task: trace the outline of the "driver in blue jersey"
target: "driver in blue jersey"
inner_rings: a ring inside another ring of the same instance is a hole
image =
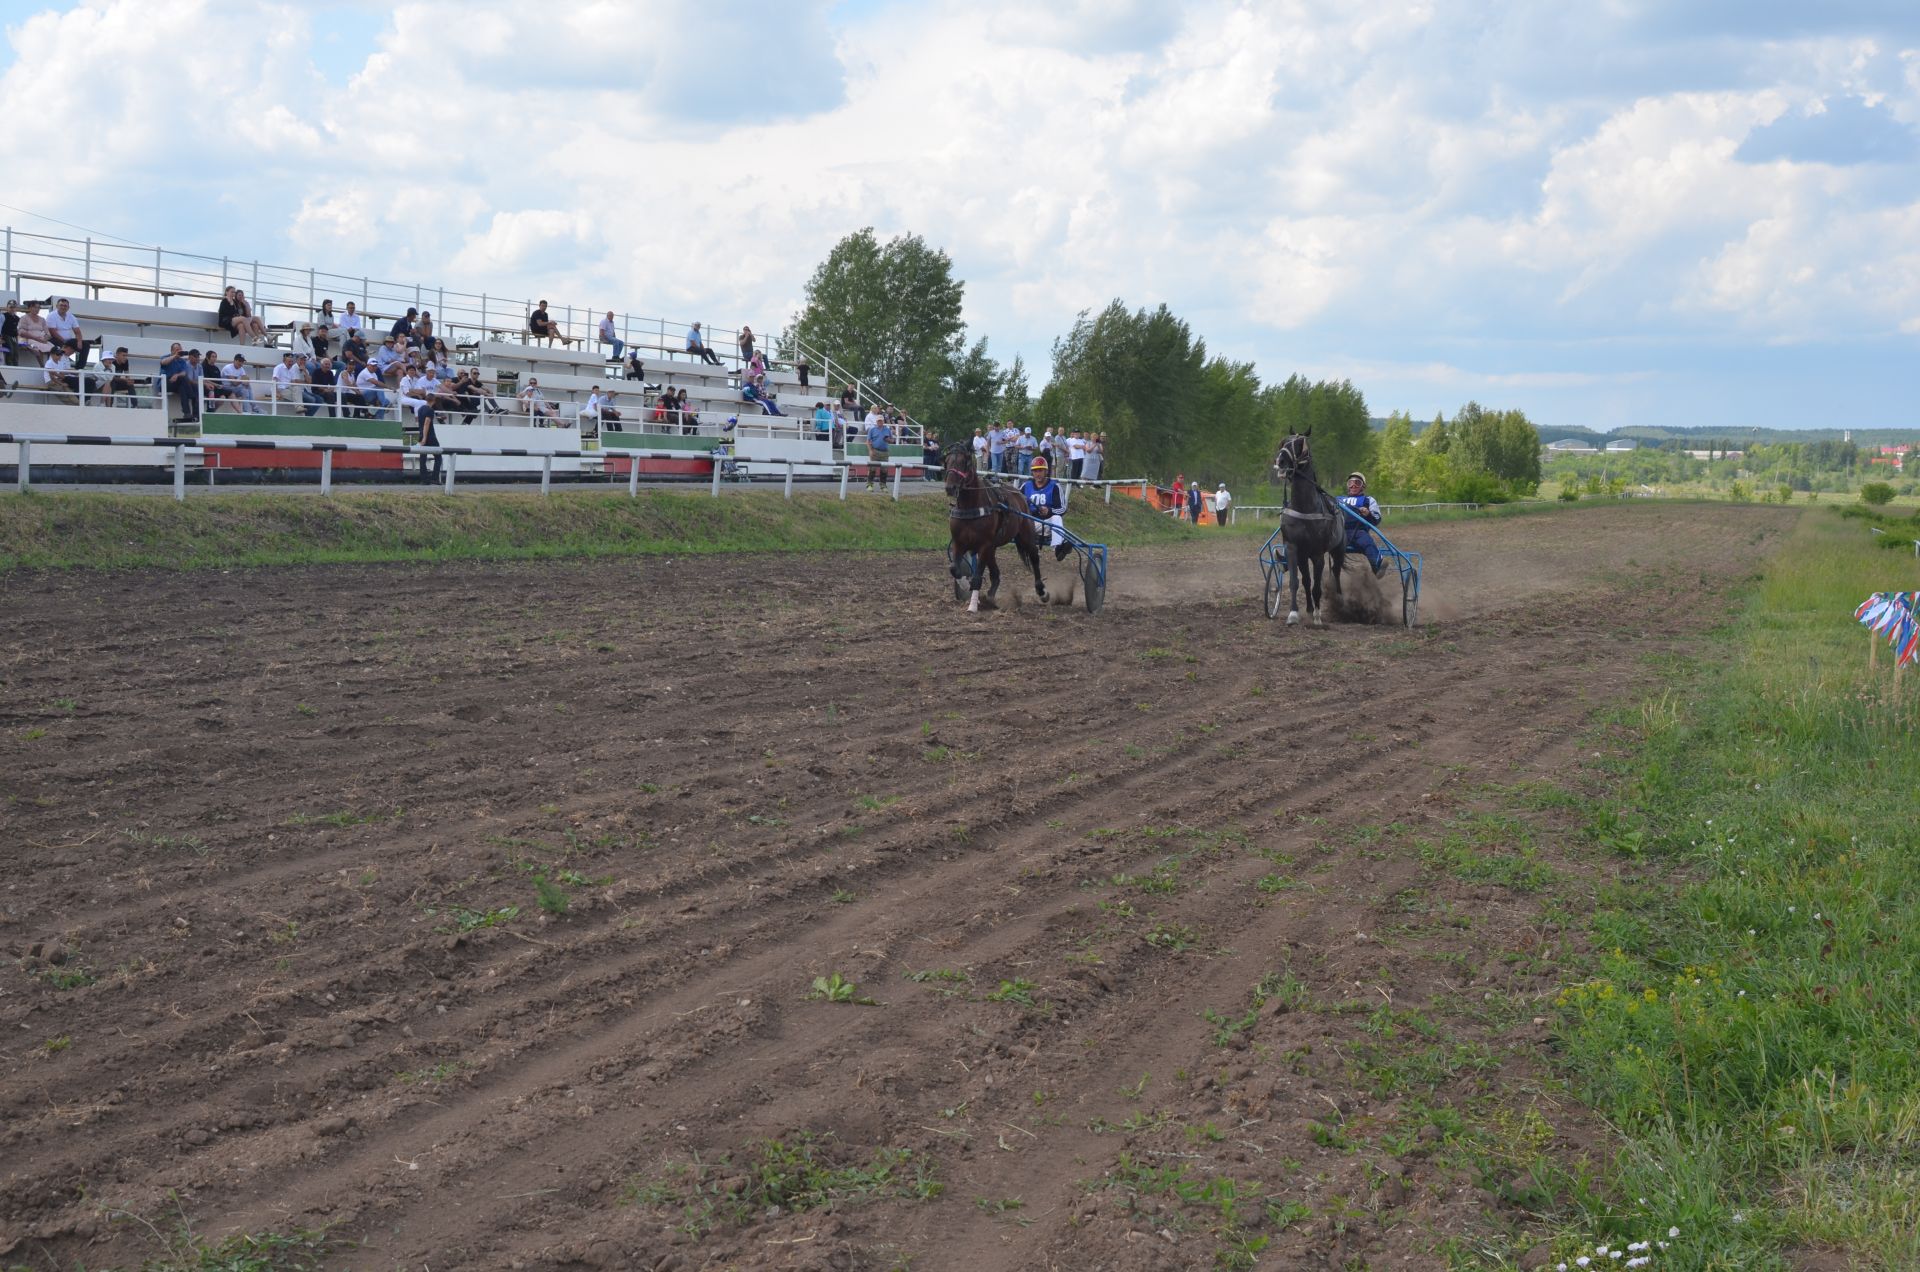
[[[1357,521],[1350,517],[1345,519],[1346,550],[1364,554],[1371,564],[1376,578],[1384,573],[1386,561],[1367,526],[1378,526],[1382,517],[1379,503],[1366,493],[1366,479],[1361,472],[1349,473],[1346,484],[1346,494],[1339,498],[1340,503],[1357,514],[1361,521]]]
[[[1030,515],[1046,524],[1049,536],[1054,542],[1056,560],[1064,559],[1072,548],[1066,539],[1062,514],[1064,503],[1061,487],[1051,479],[1049,461],[1043,452],[1032,460],[1031,475],[1021,486],[1021,494],[1025,501]]]

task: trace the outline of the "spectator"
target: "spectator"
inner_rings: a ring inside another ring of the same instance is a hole
[[[384,339],[380,348],[373,353],[370,363],[376,374],[384,380],[392,382],[397,374],[396,368],[402,365],[402,359],[394,337],[390,336]]]
[[[1010,463],[1006,455],[1006,441],[1005,430],[997,423],[990,426],[988,430],[988,471],[997,474],[1008,471]]]
[[[827,439],[831,437],[833,429],[833,415],[831,410],[824,401],[816,401],[812,416],[816,435],[821,438]]]
[[[431,408],[423,406],[416,415],[420,428],[419,446],[425,448],[437,448],[442,444],[437,436],[435,415]],[[444,456],[437,449],[430,455],[423,453],[420,458],[420,479],[424,484],[439,479],[443,473]]]
[[[247,414],[262,414],[252,389],[250,372],[244,354],[235,352],[231,361],[221,370],[221,377],[227,396],[246,404],[244,408]]]
[[[79,405],[76,387],[76,371],[73,360],[64,347],[57,347],[43,365],[41,375],[46,400],[71,405]]]
[[[198,396],[188,362],[180,343],[174,342],[167,357],[160,361],[159,374],[163,400],[169,394],[173,395],[178,403],[180,415],[173,423],[197,423],[200,417]]]
[[[414,321],[418,316],[418,310],[410,306],[404,315],[395,319],[388,334],[398,342],[412,342],[414,335]]]
[[[688,390],[682,387],[675,396],[675,405],[681,424],[683,434],[691,435],[697,432],[699,422],[697,414],[689,407]]]
[[[598,325],[598,335],[600,344],[611,346],[611,353],[606,360],[610,362],[620,362],[626,345],[618,336],[613,311],[608,310]]]
[[[1199,523],[1203,504],[1203,498],[1201,490],[1201,483],[1197,481],[1188,490],[1188,510],[1190,523],[1197,527]]]
[[[335,393],[340,383],[331,360],[323,357],[316,357],[306,361],[305,370],[310,386],[308,400],[319,404],[331,418],[339,414],[338,407],[343,405],[343,398]]]
[[[749,326],[743,324],[738,336],[738,344],[743,365],[752,364],[754,357],[754,335]]]
[[[430,311],[423,311],[414,327],[412,338],[424,347],[431,348],[435,342],[434,324]]]
[[[357,329],[342,328],[343,335],[341,357],[364,365],[369,359],[369,351],[362,332]]]
[[[216,350],[208,349],[201,359],[197,350],[188,352],[188,373],[193,382],[189,387],[198,403],[209,413],[218,413],[220,402],[236,400],[237,395],[225,381]]]
[[[311,324],[302,323],[298,328],[291,340],[291,349],[296,357],[314,357],[317,351],[313,338],[313,329]]]
[[[274,368],[272,375],[275,401],[281,402],[299,403],[305,405],[305,414],[311,417],[316,411],[308,396],[309,388],[304,370],[297,363],[295,354],[289,351],[283,353],[282,362]]]
[[[1068,454],[1070,478],[1077,481],[1082,478],[1086,456],[1086,443],[1079,430],[1071,430],[1068,439]]]
[[[751,403],[757,404],[764,415],[783,416],[783,413],[771,397],[763,394],[750,379],[741,386],[741,400]]]
[[[806,355],[802,353],[795,359],[794,366],[801,387],[804,391],[810,387],[810,363]]]
[[[47,320],[40,314],[40,301],[28,300],[25,313],[20,316],[17,329],[17,348],[24,350],[31,359],[33,366],[43,366],[47,357],[55,351],[52,336]]]
[[[853,386],[849,383],[844,386],[840,396],[840,412],[843,423],[849,425],[860,416],[858,396]]]
[[[706,344],[701,334],[701,324],[694,321],[686,336],[686,352],[698,356],[708,365],[721,366],[722,362]]]
[[[548,313],[548,302],[543,298],[529,316],[528,327],[530,339],[542,339],[550,347],[556,339],[566,347],[570,347],[572,339],[563,333]]]
[[[1171,490],[1174,516],[1176,522],[1182,516],[1185,508],[1185,487],[1183,474],[1177,474]]]
[[[417,367],[410,367],[400,380],[398,387],[398,402],[402,408],[413,413],[416,420],[424,425],[424,415],[431,412],[430,395],[434,386],[431,379]]]
[[[640,382],[644,385],[644,367],[639,358],[637,352],[629,352],[626,357],[624,372],[624,380]]]
[[[269,336],[263,319],[255,314],[254,310],[243,289],[235,287],[233,291],[235,311],[235,320],[246,333],[244,338],[253,343],[263,345],[269,342]]]
[[[333,331],[339,324],[339,319],[333,309],[333,302],[329,299],[324,299],[312,320],[312,336],[315,349],[321,356],[326,356],[331,346]]]
[[[611,387],[599,390],[600,398],[599,419],[603,428],[613,431],[624,431],[622,423],[623,415],[615,403],[616,393]]]
[[[364,334],[364,323],[362,317],[357,311],[355,302],[348,301],[337,325],[341,328],[343,340],[354,334]]]
[[[556,417],[556,411],[547,401],[540,389],[537,378],[530,378],[527,384],[518,395],[518,400],[521,410],[528,418],[531,425],[537,427],[547,427],[549,421]]]
[[[878,475],[884,482],[885,468],[888,461],[893,434],[884,417],[876,410],[868,415],[866,433],[869,461],[867,468],[867,490],[875,489],[875,480]]]
[[[389,404],[381,377],[368,363],[358,363],[354,376],[354,385],[363,409],[369,413],[375,411],[384,412]]]
[[[929,482],[944,481],[943,469],[944,463],[943,452],[937,435],[931,431],[926,431],[923,436],[922,452],[923,480]]]
[[[450,354],[443,340],[436,338],[431,343],[431,352],[430,361],[438,378],[449,382],[455,378],[455,371],[452,365]]]
[[[0,315],[0,357],[3,357],[7,365],[18,365],[16,354],[21,316],[16,300],[9,299],[5,302],[4,313]]]
[[[120,404],[120,399],[124,397],[126,407],[137,407],[137,388],[131,372],[130,356],[126,347],[119,347],[111,357],[103,358],[99,371],[99,379],[103,381],[98,390],[104,406],[112,407]]]
[[[1031,474],[1032,462],[1038,450],[1038,441],[1033,434],[1030,425],[1022,428],[1020,437],[1016,441],[1017,462],[1016,475],[1024,479]]]
[[[77,316],[71,312],[69,301],[63,297],[56,301],[54,310],[46,316],[51,342],[73,356],[76,368],[84,370],[88,361],[91,342],[84,339]]]
[[[1228,525],[1228,515],[1232,499],[1226,485],[1222,481],[1213,495],[1213,509],[1217,524],[1223,528]]]

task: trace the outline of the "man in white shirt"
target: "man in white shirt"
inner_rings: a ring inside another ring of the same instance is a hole
[[[1068,453],[1071,479],[1079,480],[1082,476],[1086,451],[1085,442],[1079,430],[1073,430],[1068,437]]]
[[[1228,523],[1228,515],[1232,500],[1231,496],[1225,484],[1221,483],[1213,497],[1214,511],[1217,523],[1224,528]]]
[[[88,360],[90,343],[83,338],[77,316],[71,313],[69,301],[65,298],[59,298],[53,311],[46,316],[46,322],[56,348],[64,348],[75,356],[77,369],[85,369]]]
[[[612,351],[606,360],[610,362],[620,362],[626,343],[618,338],[613,311],[608,311],[598,325],[598,330],[600,343],[612,346]]]
[[[75,393],[75,369],[73,361],[64,348],[57,347],[43,365],[41,372],[46,401],[77,405],[79,400]]]
[[[383,411],[387,408],[388,404],[382,381],[369,365],[362,364],[354,377],[354,383],[364,402],[367,406]]]
[[[987,471],[987,457],[989,449],[989,443],[982,429],[976,429],[972,439],[972,448],[976,473]]]
[[[235,353],[232,359],[221,371],[221,379],[227,383],[230,394],[235,400],[246,402],[245,411],[249,414],[262,414],[261,408],[257,403],[252,389],[250,372],[243,354]]]
[[[410,367],[399,381],[399,400],[401,406],[413,412],[417,420],[427,407],[431,381],[423,374]]]
[[[337,325],[342,331],[344,341],[346,332],[358,332],[364,330],[363,319],[357,311],[355,302],[348,301],[344,313],[338,317]]]
[[[546,427],[548,421],[554,414],[554,410],[546,400],[539,387],[537,379],[530,378],[525,388],[521,390],[518,399],[522,411],[527,415],[529,424],[535,427]]]
[[[274,398],[280,402],[304,403],[303,379],[292,352],[283,353],[282,362],[273,368]]]

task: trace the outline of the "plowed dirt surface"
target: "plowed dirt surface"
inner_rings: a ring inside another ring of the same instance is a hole
[[[952,602],[937,555],[741,557],[583,564],[12,577],[1,613],[0,835],[0,1264],[137,1268],[184,1219],[201,1238],[326,1227],[332,1268],[1176,1269],[1235,1265],[1237,1244],[1265,1268],[1438,1266],[1435,1243],[1524,1228],[1521,1191],[1446,1165],[1444,1108],[1551,1095],[1543,1024],[1558,931],[1513,873],[1450,871],[1432,847],[1479,810],[1489,784],[1594,782],[1592,717],[1658,682],[1660,655],[1686,650],[1783,535],[1793,514],[1768,508],[1627,507],[1406,530],[1427,561],[1426,625],[1292,628],[1263,619],[1248,539],[1118,552],[1104,613],[1027,602],[972,617]],[[1369,1057],[1419,1014],[1447,1022],[1448,1054],[1385,1079]],[[843,1173],[783,1191],[754,1170],[769,1139]],[[872,1004],[809,1000],[813,979],[839,974]],[[1549,1117],[1560,1152],[1580,1150],[1581,1114]]]

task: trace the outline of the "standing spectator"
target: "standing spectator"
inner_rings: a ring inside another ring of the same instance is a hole
[[[1185,507],[1185,487],[1183,474],[1176,474],[1172,489],[1172,498],[1174,518],[1177,522],[1184,513]]]
[[[990,425],[987,448],[988,452],[988,472],[999,474],[1008,470],[1008,463],[1006,452],[1006,442],[1004,430],[999,424]]]
[[[1188,509],[1190,523],[1197,527],[1200,521],[1203,499],[1200,482],[1196,481],[1188,490]]]
[[[8,299],[4,307],[4,313],[0,315],[0,357],[3,357],[7,365],[18,365],[16,358],[16,348],[19,336],[20,312],[16,301]]]
[[[600,344],[611,346],[611,355],[605,360],[616,363],[621,360],[626,343],[619,338],[615,324],[614,311],[608,310],[598,325],[598,335]]]
[[[752,363],[754,356],[754,335],[750,327],[743,324],[738,336],[738,344],[743,365]]]
[[[48,323],[40,311],[40,302],[29,299],[26,303],[25,313],[20,316],[17,328],[17,347],[27,352],[33,366],[43,366],[46,359],[54,350],[52,335]]]
[[[221,370],[221,378],[227,395],[246,404],[244,408],[247,414],[262,414],[252,389],[250,372],[244,355],[236,352],[231,361]]]
[[[701,332],[701,323],[696,321],[691,326],[686,336],[685,351],[699,357],[708,365],[721,366],[722,362],[705,342]]]
[[[1038,442],[1033,434],[1030,425],[1022,428],[1020,435],[1016,441],[1016,476],[1023,479],[1031,474],[1032,462],[1038,450]]]
[[[265,345],[270,339],[263,319],[256,314],[243,289],[236,287],[233,290],[235,313],[235,320],[245,332],[244,338],[254,344]]]
[[[174,341],[167,357],[160,362],[159,369],[163,398],[170,393],[178,401],[180,416],[173,423],[195,423],[200,419],[199,404],[194,380],[181,344]]]
[[[1071,480],[1077,481],[1082,479],[1086,455],[1086,443],[1078,429],[1070,431],[1068,442],[1069,472]]]
[[[1228,524],[1228,515],[1232,499],[1224,481],[1218,485],[1213,497],[1213,509],[1217,524],[1224,529]]]
[[[990,443],[984,434],[984,430],[976,428],[971,442],[975,472],[989,471],[987,467],[990,450]]]
[[[84,339],[77,316],[71,312],[69,301],[64,297],[57,300],[53,311],[47,315],[46,320],[52,342],[56,346],[73,355],[76,368],[84,370],[89,358],[90,342]]]
[[[420,458],[420,479],[423,484],[439,479],[443,472],[444,456],[438,450],[441,444],[437,435],[435,414],[432,408],[424,406],[416,413],[420,428],[419,446],[426,448],[436,448],[431,455],[423,452]]]
[[[804,391],[810,387],[810,374],[811,368],[810,363],[806,355],[802,352],[796,359],[794,366],[801,387]]]
[[[943,467],[944,461],[942,448],[938,436],[929,429],[923,435],[922,453],[923,479],[928,482],[944,481]]]
[[[884,481],[884,470],[889,457],[890,447],[894,436],[884,417],[875,409],[867,418],[866,434],[869,456],[867,471],[867,489],[871,492],[875,487],[876,474]]]

